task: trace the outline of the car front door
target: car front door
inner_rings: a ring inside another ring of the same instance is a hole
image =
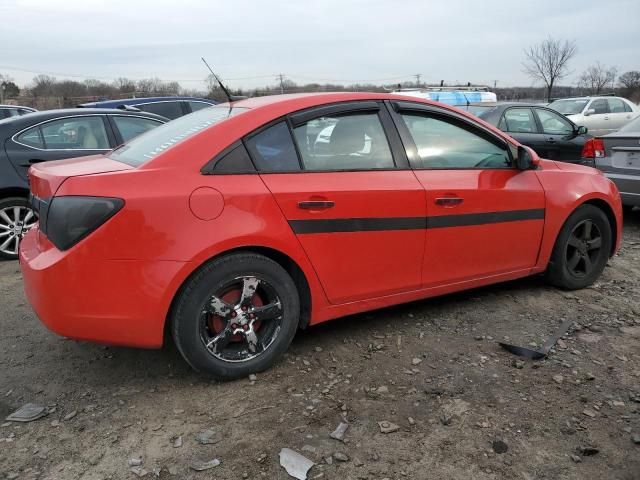
[[[107,118],[108,118],[115,135],[117,146],[147,131],[163,124],[163,122],[153,119],[131,115],[108,115]]]
[[[538,124],[532,112],[531,108],[517,107],[513,107],[505,110],[498,124],[498,128],[507,133],[519,142],[530,147],[535,150],[538,155],[544,158],[550,158],[549,145],[545,136],[539,129]]]
[[[610,108],[607,99],[603,98],[599,98],[591,101],[585,110],[585,113],[590,112],[590,114],[584,118],[584,125],[588,127],[590,133],[595,136],[601,136],[613,132],[615,129],[611,126],[610,115]]]
[[[459,115],[433,107],[425,107],[409,102],[396,102],[394,117],[415,173],[427,192],[427,224],[426,247],[423,266],[424,287],[433,287],[514,272],[525,272],[535,265],[543,232],[545,205],[544,192],[534,170],[520,171],[514,167],[512,147],[504,140],[487,129]]]
[[[420,289],[425,237],[424,223],[426,211],[425,190],[410,169],[389,114],[382,103],[368,101],[337,104],[301,112],[256,133],[244,141],[266,185],[272,193],[316,271],[329,301],[338,304]]]
[[[548,146],[549,156],[545,157],[550,159],[563,161],[574,162],[580,161],[584,139],[578,136],[577,127],[565,117],[550,109],[542,108],[533,108],[542,130],[544,139]]]
[[[103,115],[85,115],[83,116],[71,116],[45,121],[22,130],[14,135],[5,142],[5,150],[10,160],[20,175],[26,180],[29,167],[33,164],[45,161],[65,159],[105,153],[115,146],[115,140],[112,132]]]

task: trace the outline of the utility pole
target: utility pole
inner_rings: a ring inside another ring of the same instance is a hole
[[[280,93],[283,94],[284,94],[284,76],[283,74],[280,74],[275,77],[279,80],[280,84]]]
[[[494,91],[497,87],[498,80],[494,80]]]
[[[417,87],[420,87],[421,85],[420,81],[421,75],[422,74],[414,74],[416,75],[412,75],[416,78],[416,83]]]

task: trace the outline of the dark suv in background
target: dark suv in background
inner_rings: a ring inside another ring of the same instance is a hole
[[[171,120],[204,108],[217,104],[217,102],[207,99],[195,97],[173,96],[175,97],[154,97],[110,100],[87,103],[79,105],[78,107],[91,108],[117,108],[125,110],[129,107],[142,111],[157,114],[167,118]]]
[[[0,258],[11,259],[17,258],[18,242],[37,220],[28,200],[29,188],[27,173],[30,166],[36,163],[105,153],[132,138],[148,130],[167,122],[167,118],[144,112],[133,112],[109,109],[77,109],[73,108],[30,113],[29,115],[11,117],[0,121]]]
[[[23,115],[37,111],[36,109],[29,107],[14,105],[0,105],[0,120],[6,118]]]

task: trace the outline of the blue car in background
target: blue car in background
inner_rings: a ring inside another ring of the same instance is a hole
[[[204,108],[217,104],[218,102],[208,99],[195,97],[177,96],[169,97],[151,97],[109,100],[86,103],[77,106],[79,107],[92,108],[116,108],[125,110],[130,109],[134,109],[159,115],[171,120]]]

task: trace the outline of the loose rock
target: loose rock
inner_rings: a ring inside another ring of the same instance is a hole
[[[214,430],[207,429],[196,434],[195,438],[198,443],[202,445],[209,445],[218,443],[221,439]]]
[[[349,426],[349,424],[344,422],[341,422],[338,426],[330,435],[331,439],[332,438],[343,442],[344,436]]]
[[[500,454],[506,453],[508,450],[508,446],[504,441],[497,439],[492,442],[492,448],[495,453]]]
[[[284,447],[279,453],[280,464],[287,472],[291,476],[299,480],[306,480],[308,470],[316,464],[307,458],[292,450]]]
[[[333,458],[338,461],[341,462],[345,462],[349,461],[349,456],[344,453],[340,452],[336,452],[333,454]]]
[[[220,459],[215,458],[209,461],[197,461],[191,464],[190,468],[196,471],[203,471],[211,469],[220,465],[221,463]]]
[[[380,421],[378,423],[381,433],[387,434],[395,432],[399,430],[400,430],[400,426],[388,421]]]

